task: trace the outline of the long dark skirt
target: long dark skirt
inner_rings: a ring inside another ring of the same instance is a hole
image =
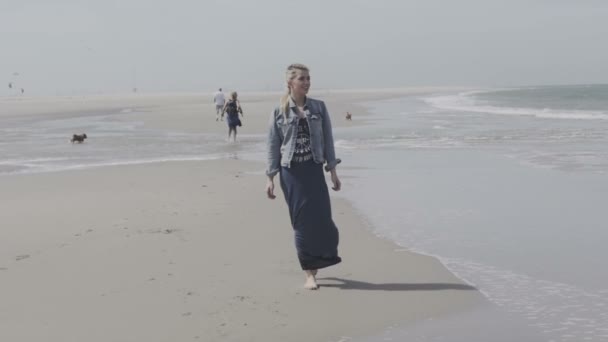
[[[237,126],[241,126],[241,121],[239,117],[238,118],[238,113],[234,114],[228,114],[226,120],[229,127],[230,128],[236,128]]]
[[[280,182],[289,210],[291,220],[295,235],[295,244],[299,261],[303,270],[315,270],[334,265],[341,262],[337,248],[339,240],[338,230],[332,219],[329,194],[323,171],[323,166],[312,160],[300,163],[292,163],[290,168],[282,167],[280,174]]]

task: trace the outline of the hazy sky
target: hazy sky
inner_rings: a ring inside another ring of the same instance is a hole
[[[0,77],[6,85],[11,81],[31,94],[61,94],[129,91],[134,83],[143,91],[210,91],[220,86],[245,90],[282,89],[285,66],[293,62],[306,63],[311,69],[314,88],[388,87],[426,85],[516,85],[582,83],[608,83],[608,0],[308,0],[177,0],[173,1],[133,0],[0,0]]]

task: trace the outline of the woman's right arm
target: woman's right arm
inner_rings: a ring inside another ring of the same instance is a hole
[[[282,142],[281,135],[277,126],[276,121],[277,110],[274,110],[271,114],[269,120],[268,125],[267,156],[267,166],[266,175],[271,179],[279,172],[280,168],[280,150]]]
[[[274,178],[280,169],[280,157],[281,159],[280,151],[282,140],[279,130],[276,123],[276,116],[278,111],[276,109],[271,113],[268,125],[269,127],[268,131],[267,150],[267,165],[266,174],[268,178],[267,187],[267,196],[272,199],[274,199]]]

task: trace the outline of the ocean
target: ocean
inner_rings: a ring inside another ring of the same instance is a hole
[[[512,341],[517,330],[519,341],[608,341],[608,273],[604,264],[608,257],[608,211],[605,203],[608,198],[608,85],[578,85],[475,90],[458,93],[443,92],[365,103],[371,114],[354,113],[354,119],[365,121],[369,124],[335,130],[337,155],[345,161],[339,166],[344,188],[337,195],[348,199],[365,218],[375,234],[393,241],[405,249],[434,256],[459,277],[478,288],[492,304],[492,308],[454,318],[440,319],[415,326],[393,327],[380,336],[371,336],[359,341],[468,341],[473,340]],[[143,123],[123,121],[121,114],[135,112],[137,108],[122,109],[53,118],[7,117],[0,122],[0,177],[16,174],[84,169],[94,167],[173,161],[234,158],[264,161],[265,135],[239,134],[239,145],[225,142],[225,132],[206,134],[175,132],[146,128]],[[86,132],[96,143],[70,146],[66,132]]]
[[[337,146],[350,169],[343,167],[342,173],[350,179],[343,193],[365,216],[377,235],[390,239],[406,249],[436,257],[460,278],[477,287],[495,306],[495,311],[469,315],[468,323],[463,317],[423,326],[395,329],[383,336],[364,340],[460,341],[481,340],[482,336],[493,336],[492,341],[512,340],[518,327],[528,331],[516,341],[608,341],[608,273],[604,264],[608,257],[608,213],[605,202],[608,197],[608,86],[601,85],[482,90],[453,94],[436,94],[409,97],[369,104],[371,126],[339,132]]]

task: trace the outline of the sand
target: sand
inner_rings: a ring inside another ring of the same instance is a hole
[[[1,198],[0,263],[0,341],[147,341],[337,341],[380,333],[389,326],[415,324],[429,318],[458,314],[487,305],[477,289],[463,283],[432,257],[412,253],[372,234],[364,219],[344,200],[332,198],[334,219],[341,232],[340,253],[344,263],[319,271],[319,291],[303,290],[304,275],[298,266],[287,208],[280,190],[274,202],[265,197],[264,164],[239,160],[221,160],[104,167],[94,169],[0,177]],[[168,96],[137,102],[109,98],[84,106],[93,111],[124,107],[127,103],[144,110],[134,113],[124,113],[124,120],[142,120],[149,126],[202,132],[223,130],[223,123],[216,123],[213,105],[194,95]],[[356,118],[364,109],[351,103],[396,95],[387,93],[319,93],[334,114],[335,126],[362,124]],[[241,132],[252,135],[264,132],[268,115],[276,102],[276,94],[244,94],[242,99],[246,117]],[[62,115],[59,107],[47,106],[45,110],[22,111],[31,115]],[[339,113],[354,108],[354,123],[344,121]],[[348,167],[346,160],[340,167]]]

